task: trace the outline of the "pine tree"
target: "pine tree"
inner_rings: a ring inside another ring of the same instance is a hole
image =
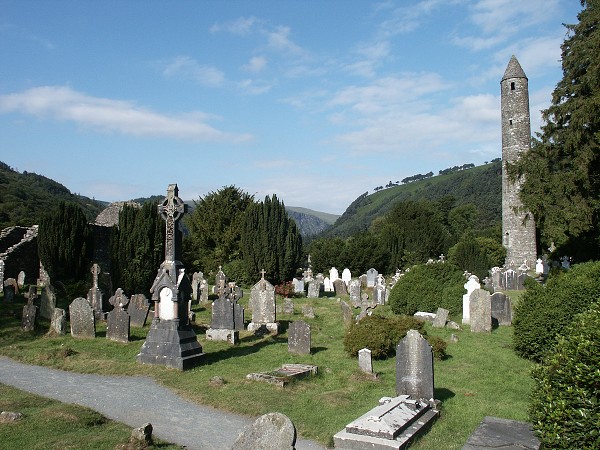
[[[598,227],[600,208],[600,109],[600,0],[581,0],[584,9],[578,15],[579,24],[566,25],[569,34],[562,45],[562,61],[563,77],[553,92],[551,106],[542,113],[545,124],[532,145],[532,151],[522,155],[520,162],[511,170],[512,176],[526,176],[521,192],[521,196],[524,206],[533,213],[541,233],[542,243],[547,246],[554,242],[562,254],[577,255],[581,260],[600,257],[600,231]]]

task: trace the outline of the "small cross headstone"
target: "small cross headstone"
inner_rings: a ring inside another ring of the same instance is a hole
[[[438,328],[444,328],[448,319],[449,314],[449,310],[442,308],[438,308],[437,311],[436,316],[433,322],[433,327]]]
[[[396,353],[396,389],[397,395],[408,395],[414,399],[424,399],[428,400],[433,399],[434,391],[433,353],[430,345],[421,335],[417,330],[409,330],[406,335],[397,346]]]
[[[77,298],[70,304],[69,309],[71,332],[72,337],[77,338],[95,338],[95,319],[93,310],[86,299],[81,297]]]
[[[130,317],[130,325],[136,327],[144,327],[146,322],[150,307],[148,300],[144,294],[136,294],[131,297],[127,311]]]
[[[476,289],[471,293],[470,300],[470,311],[469,309],[470,318],[471,332],[491,332],[492,326],[491,297],[490,293],[488,291],[481,289]]]
[[[48,284],[43,287],[41,292],[40,311],[40,316],[45,319],[52,320],[54,310],[56,306],[56,298],[53,287]]]
[[[50,333],[60,335],[66,335],[66,310],[59,308],[54,308],[52,313],[50,329]]]
[[[372,351],[366,348],[364,348],[358,351],[358,357],[359,369],[363,372],[369,374],[373,374],[372,361]]]
[[[305,321],[299,320],[291,323],[288,330],[288,352],[295,354],[310,354],[311,346],[311,330],[309,325]]]

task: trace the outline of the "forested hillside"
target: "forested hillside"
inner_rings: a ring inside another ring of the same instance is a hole
[[[0,229],[16,225],[28,226],[39,223],[43,214],[56,207],[60,201],[71,202],[78,204],[84,212],[88,220],[93,220],[96,216],[107,204],[71,193],[66,187],[46,177],[33,173],[25,171],[21,173],[13,169],[5,163],[0,162]]]
[[[448,201],[453,201],[453,207],[472,203],[477,209],[480,228],[486,228],[500,222],[501,218],[501,174],[502,168],[500,160],[492,163],[452,173],[412,182],[378,191],[370,195],[366,192],[352,202],[341,217],[337,220],[333,226],[322,233],[321,237],[348,237],[359,232],[367,230],[376,218],[386,215],[398,202],[410,200],[414,201],[423,200],[439,200],[445,197]]]

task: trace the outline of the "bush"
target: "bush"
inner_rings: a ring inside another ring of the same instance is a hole
[[[435,312],[440,307],[447,309],[454,315],[462,313],[462,296],[464,292],[464,285],[466,281],[461,270],[449,262],[443,263],[437,263],[414,266],[410,271],[400,278],[390,293],[389,302],[394,313],[399,314],[413,315],[418,311]]]
[[[351,325],[344,339],[344,347],[347,353],[352,357],[356,357],[360,349],[367,348],[371,350],[373,359],[385,359],[395,354],[397,344],[406,334],[408,330],[415,329],[424,336],[432,347],[434,355],[437,359],[442,359],[445,355],[446,343],[443,339],[436,337],[427,337],[423,322],[413,317],[405,316],[401,316],[385,317],[376,315],[372,315],[364,318],[357,323]]]
[[[537,366],[532,372],[534,383],[529,409],[530,419],[542,443],[548,448],[573,449],[600,449],[600,404],[599,400],[600,384],[600,305],[596,303],[585,313],[578,315],[564,333],[564,337],[560,337],[557,344],[548,352],[541,365]]]
[[[540,362],[547,351],[555,344],[556,338],[568,326],[575,314],[586,310],[592,302],[600,300],[600,262],[591,262],[575,265],[568,271],[549,277],[545,286],[531,283],[515,308],[513,322],[514,331],[513,342],[515,350],[520,356]]]

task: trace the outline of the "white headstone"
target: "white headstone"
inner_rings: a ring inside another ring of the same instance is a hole
[[[342,273],[342,279],[346,284],[346,286],[348,286],[350,281],[352,278],[350,270],[347,268],[345,268]]]
[[[467,291],[467,293],[463,295],[463,315],[462,324],[470,324],[470,308],[469,304],[470,300],[470,296],[473,291],[481,288],[478,277],[474,275],[471,275],[468,280],[464,285],[464,287]]]

